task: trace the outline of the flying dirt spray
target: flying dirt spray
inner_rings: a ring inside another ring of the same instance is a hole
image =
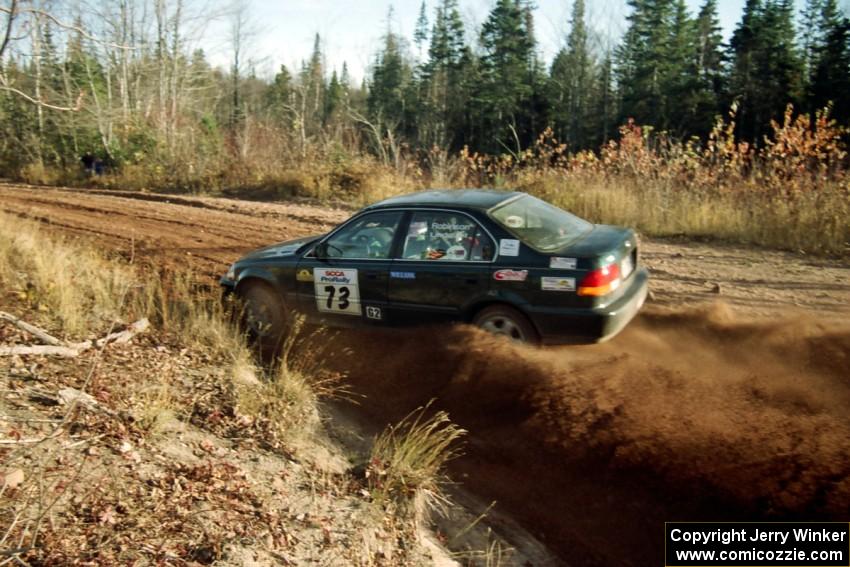
[[[571,557],[583,557],[577,565],[615,559],[620,562],[655,560],[660,529],[651,522],[675,519],[837,519],[850,508],[850,324],[821,322],[800,314],[773,321],[741,321],[723,303],[704,308],[679,312],[647,311],[614,340],[595,346],[534,349],[515,345],[468,327],[420,329],[393,336],[392,343],[380,333],[341,337],[351,355],[337,361],[357,390],[366,395],[366,407],[372,414],[388,421],[432,400],[470,433],[468,457],[457,465],[472,491],[479,483],[488,497],[496,497],[558,546],[567,540]],[[621,526],[615,544],[598,530],[601,525]]]

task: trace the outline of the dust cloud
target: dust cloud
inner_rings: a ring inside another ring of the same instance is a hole
[[[354,389],[365,396],[363,406],[376,420],[390,421],[433,399],[470,433],[466,457],[453,467],[463,483],[502,503],[579,566],[612,561],[639,564],[657,559],[661,542],[657,525],[634,526],[634,522],[710,519],[846,519],[850,504],[850,323],[824,323],[807,315],[790,313],[774,320],[743,320],[722,303],[702,308],[676,311],[647,310],[621,334],[606,344],[578,347],[532,348],[516,345],[465,326],[341,335],[336,364],[346,372]],[[606,538],[606,530],[618,530],[618,544]]]

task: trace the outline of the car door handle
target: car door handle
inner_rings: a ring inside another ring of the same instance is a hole
[[[378,278],[378,274],[376,273],[367,273],[366,276],[367,279],[372,280],[377,280]]]

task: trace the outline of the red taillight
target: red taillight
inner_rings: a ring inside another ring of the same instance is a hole
[[[617,289],[621,283],[620,276],[620,270],[618,264],[613,263],[592,271],[581,281],[577,292],[579,296],[602,296]]]

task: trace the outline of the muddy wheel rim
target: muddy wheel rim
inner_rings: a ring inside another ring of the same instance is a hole
[[[479,324],[480,328],[495,335],[504,336],[518,342],[526,342],[526,338],[521,328],[511,318],[499,315],[495,315],[487,318]]]
[[[255,304],[249,304],[247,308],[247,323],[250,330],[258,336],[265,336],[268,332],[272,324],[270,313],[268,308],[264,306],[258,306]]]

